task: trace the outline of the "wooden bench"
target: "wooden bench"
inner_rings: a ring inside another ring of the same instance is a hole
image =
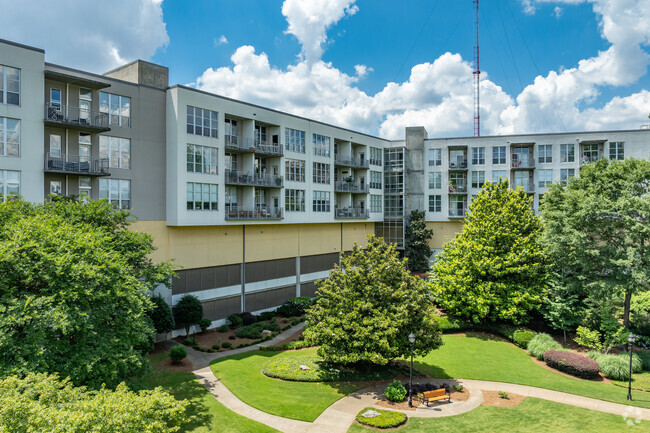
[[[423,393],[423,400],[426,404],[428,408],[430,402],[441,400],[446,399],[450,402],[450,396],[445,388],[435,390],[431,391],[427,391]]]

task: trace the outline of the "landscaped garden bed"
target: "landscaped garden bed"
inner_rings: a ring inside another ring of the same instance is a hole
[[[355,419],[356,422],[362,425],[383,429],[395,428],[405,424],[408,418],[404,413],[387,410],[383,410],[375,408],[366,408],[359,412]]]

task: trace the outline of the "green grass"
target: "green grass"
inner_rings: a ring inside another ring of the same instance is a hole
[[[444,345],[423,358],[417,358],[413,367],[435,378],[452,378],[485,380],[521,384],[543,388],[624,404],[650,408],[650,394],[633,390],[633,402],[626,401],[627,390],[617,386],[567,377],[546,369],[534,363],[526,352],[507,342],[477,334],[443,335]]]
[[[632,377],[633,378],[632,385],[633,389],[641,389],[647,391],[645,392],[650,392],[650,372],[642,372],[644,373],[633,374]],[[613,383],[618,386],[623,387],[627,390],[628,384],[628,380],[622,381],[616,381],[612,380],[612,384]],[[633,397],[636,395],[633,390]]]
[[[621,415],[607,414],[533,398],[528,398],[517,407],[507,408],[481,406],[470,412],[452,417],[434,418],[410,418],[407,424],[398,430],[401,432],[470,433],[515,432],[522,433],[573,433],[577,432],[606,433],[621,431],[648,431],[650,421],[642,421],[639,425],[628,426]],[[348,431],[348,433],[362,433],[370,430],[355,424]]]
[[[154,371],[133,385],[140,388],[151,388],[159,386],[178,399],[186,399],[190,401],[191,405],[188,411],[189,419],[188,424],[184,425],[181,432],[192,433],[208,433],[212,432],[227,433],[268,433],[277,432],[277,430],[239,415],[229,410],[215,399],[204,386],[200,384],[193,373],[168,370],[160,365],[161,361],[168,355],[162,354],[150,357]]]
[[[309,422],[313,422],[326,408],[339,399],[365,386],[357,383],[349,382],[302,382],[284,381],[267,377],[261,374],[262,365],[270,359],[280,359],[284,357],[303,356],[314,356],[317,349],[306,349],[300,351],[280,352],[256,351],[248,352],[216,360],[211,365],[212,370],[217,378],[236,396],[245,403],[264,412],[280,416]]]

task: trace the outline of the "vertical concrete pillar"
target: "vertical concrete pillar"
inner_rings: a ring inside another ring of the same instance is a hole
[[[406,149],[405,156],[405,172],[404,176],[405,198],[405,216],[408,217],[413,210],[426,210],[425,203],[424,177],[425,151],[424,141],[428,135],[425,127],[407,127],[405,145]]]
[[[301,271],[300,266],[301,262],[299,254],[295,259],[296,277],[296,297],[300,297],[301,295]]]
[[[246,270],[245,266],[246,262],[246,256],[245,235],[245,225],[242,226],[242,252],[241,275],[241,313],[246,311],[245,295],[246,289],[245,291],[246,284],[245,286],[246,280]]]

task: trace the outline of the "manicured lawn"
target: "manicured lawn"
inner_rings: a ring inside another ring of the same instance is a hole
[[[641,389],[646,390],[644,391],[650,392],[650,372],[645,372],[631,375],[633,379],[632,384],[632,388]],[[626,390],[628,386],[628,381],[611,381],[618,386],[624,387]]]
[[[217,378],[221,380],[226,387],[242,401],[262,411],[283,417],[312,422],[328,407],[333,403],[348,394],[365,386],[352,382],[332,382],[328,383],[316,382],[293,382],[269,378],[261,374],[260,370],[263,364],[271,358],[291,356],[306,356],[315,355],[317,349],[306,349],[301,351],[275,352],[253,351],[216,360],[211,365],[212,370]]]
[[[421,419],[423,418],[411,418],[399,432],[472,433],[515,432],[522,433],[573,433],[577,432],[602,433],[629,431],[649,431],[650,421],[641,421],[639,425],[628,426],[621,415],[606,414],[589,410],[533,398],[528,398],[517,407],[505,408],[481,406],[471,412],[451,417]],[[355,424],[347,432],[352,433],[368,432],[370,430]]]
[[[218,432],[223,433],[268,433],[277,432],[276,430],[234,413],[218,402],[198,381],[192,373],[168,370],[159,364],[167,355],[163,354],[151,356],[153,373],[134,384],[138,387],[145,388],[161,387],[178,399],[188,399],[191,403],[189,410],[190,422],[182,427],[181,432],[202,433]]]
[[[629,405],[650,408],[650,394],[639,391],[633,391],[633,402],[626,401],[627,390],[618,386],[566,377],[546,369],[534,363],[526,352],[507,342],[477,334],[443,335],[444,345],[423,358],[416,359],[414,367],[430,376],[438,378],[454,378],[487,380],[529,385]]]

